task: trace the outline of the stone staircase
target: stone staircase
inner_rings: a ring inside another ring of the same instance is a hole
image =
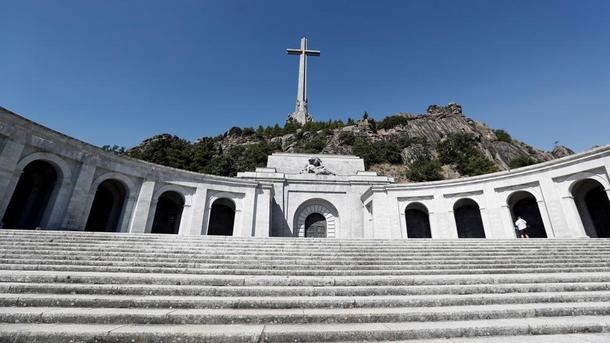
[[[0,342],[282,342],[438,340],[444,342],[481,341],[512,341],[527,342],[530,335],[548,335],[548,342],[610,342],[610,240],[598,239],[562,240],[405,240],[397,241],[328,239],[196,237],[48,231],[22,231],[0,230]]]

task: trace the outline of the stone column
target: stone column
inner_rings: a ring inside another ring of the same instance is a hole
[[[256,196],[257,188],[251,188],[246,190],[245,195],[241,202],[243,207],[244,208],[236,208],[236,220],[233,233],[233,236],[250,237],[254,235],[255,216],[254,214],[256,210],[257,201]],[[241,220],[237,220],[237,216],[241,216]],[[239,226],[236,224],[241,224]]]
[[[90,208],[85,207],[90,206],[89,197],[92,191],[94,197],[96,190],[90,190],[92,184],[96,168],[95,158],[85,158],[80,167],[77,179],[74,185],[74,189],[68,204],[65,217],[62,224],[62,228],[70,230],[77,230],[84,231],[85,229],[87,218]]]
[[[561,198],[562,208],[568,226],[570,230],[565,232],[566,237],[574,237],[578,238],[583,237],[588,237],[580,216],[574,197],[571,195],[566,195]]]
[[[129,233],[145,233],[151,214],[150,212],[155,211],[151,207],[152,202],[155,188],[155,181],[144,181],[141,185],[137,200],[132,218]]]
[[[493,238],[493,234],[491,230],[488,229],[491,227],[491,223],[486,208],[482,207],[479,207],[479,210],[483,227],[484,232],[486,238]]]
[[[206,206],[206,197],[208,189],[206,185],[199,184],[195,192],[192,197],[191,215],[189,229],[184,235],[197,236],[202,235],[203,224]]]
[[[193,217],[193,194],[184,194],[184,204],[181,217],[178,231],[177,235],[184,236],[190,235],[191,229],[192,231],[191,225]]]
[[[373,195],[373,219],[374,227],[373,238],[380,239],[387,239],[392,238],[392,224],[396,228],[400,228],[399,223],[393,223],[392,217],[398,217],[395,212],[396,206],[392,207],[391,203],[389,200],[387,193],[376,191]],[[399,229],[396,229],[397,233],[398,237],[400,237]]]
[[[501,211],[502,220],[504,224],[504,231],[506,231],[502,233],[502,237],[497,237],[500,238],[517,238],[511,211],[508,205],[506,204],[502,204],[504,205],[501,205],[502,210]]]
[[[553,225],[552,224],[550,220],[548,211],[545,203],[544,200],[537,200],[538,207],[545,229],[548,238],[555,238],[556,236]]]
[[[574,232],[568,227],[562,206],[560,194],[551,178],[547,177],[543,177],[540,181],[540,187],[546,208],[548,209],[549,221],[555,237],[574,237]]]
[[[437,215],[439,219],[439,228],[435,229],[431,228],[433,238],[447,239],[454,238],[458,238],[457,225],[455,221],[455,214],[453,210],[449,210],[448,212],[442,213],[438,213]]]
[[[255,223],[254,232],[253,236],[258,237],[269,237],[271,234],[271,207],[272,191],[272,187],[267,187],[259,185],[257,189],[257,196],[255,212]]]
[[[483,187],[484,191],[481,204],[479,204],[483,221],[486,238],[495,239],[515,238],[510,211],[506,205],[502,203],[501,197],[491,184],[484,184]],[[485,218],[483,217],[483,213],[485,213]]]
[[[21,174],[21,170],[16,170],[24,148],[24,144],[11,140],[7,140],[5,143],[3,148],[0,153],[0,223],[8,206],[17,183]]]

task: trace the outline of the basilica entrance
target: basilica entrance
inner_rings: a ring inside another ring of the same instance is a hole
[[[474,200],[468,199],[460,199],[454,206],[454,215],[459,239],[460,238],[485,238],[485,234],[479,206]]]
[[[326,218],[322,215],[318,213],[312,213],[306,218],[305,223],[305,237],[318,238],[327,238],[327,225]]]
[[[586,179],[576,183],[572,189],[572,194],[578,210],[585,232],[589,237],[596,238],[610,238],[610,201],[606,192],[602,184],[595,180],[591,179]]]
[[[405,210],[406,223],[407,233],[407,238],[431,238],[431,229],[429,220],[429,216],[427,208],[423,204],[417,203],[411,203]]]
[[[530,238],[547,238],[547,234],[536,198],[530,193],[526,191],[519,191],[512,194],[508,199],[508,204],[511,211],[513,225],[519,216],[526,221],[528,225],[527,230]]]
[[[120,231],[119,226],[127,193],[125,186],[119,180],[108,179],[99,184],[92,205],[86,225],[86,231],[115,232]]]
[[[34,229],[44,224],[44,219],[46,213],[48,217],[49,205],[58,180],[58,174],[55,167],[47,161],[38,160],[30,163],[24,168],[13,194],[3,219],[4,227],[11,229]]]
[[[209,221],[209,225],[207,235],[214,235],[233,236],[236,207],[234,202],[225,198],[215,200],[211,208],[211,212]]]
[[[154,219],[151,232],[153,233],[172,234],[178,234],[182,213],[184,206],[184,198],[178,193],[174,191],[167,191],[160,196],[157,203]]]

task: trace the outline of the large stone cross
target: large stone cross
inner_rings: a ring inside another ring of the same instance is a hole
[[[303,124],[312,120],[312,118],[308,111],[307,84],[307,56],[320,56],[320,51],[307,49],[307,40],[304,36],[301,40],[301,45],[300,49],[287,49],[287,53],[291,55],[300,55],[299,66],[299,73],[297,97],[295,111],[288,118]]]

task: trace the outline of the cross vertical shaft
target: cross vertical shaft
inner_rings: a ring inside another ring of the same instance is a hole
[[[287,53],[293,55],[299,55],[299,73],[297,91],[297,97],[296,101],[295,112],[290,115],[289,118],[303,124],[312,120],[311,116],[308,111],[307,84],[307,56],[320,56],[320,51],[307,49],[307,38],[303,37],[301,40],[301,44],[300,49],[287,49]]]

